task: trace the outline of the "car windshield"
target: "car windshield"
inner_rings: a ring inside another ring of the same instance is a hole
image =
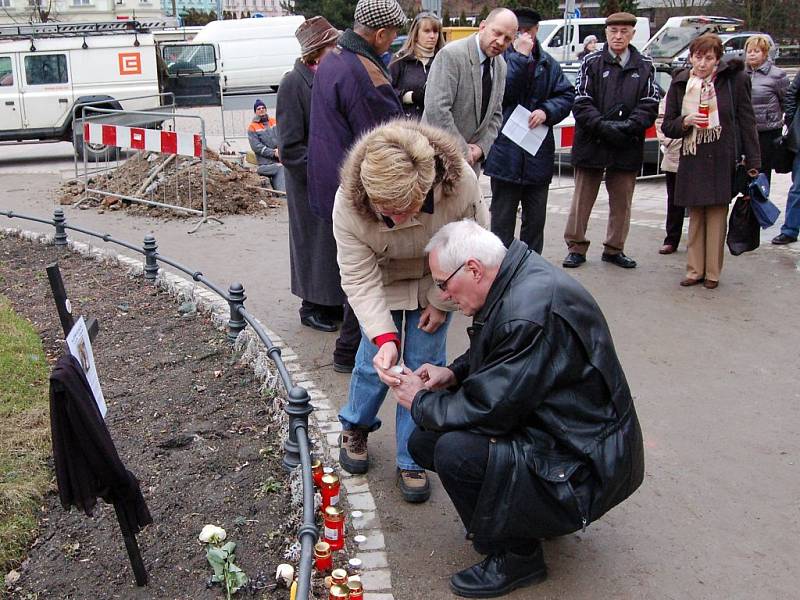
[[[538,41],[543,44],[547,38],[556,28],[560,26],[559,24],[545,24],[540,24],[539,29],[536,36]]]
[[[689,45],[695,37],[697,37],[704,27],[698,26],[693,27],[671,27],[664,30],[653,39],[647,46],[646,53],[653,58],[671,58],[677,55]]]

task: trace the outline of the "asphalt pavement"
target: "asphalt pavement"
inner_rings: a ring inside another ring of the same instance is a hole
[[[593,293],[606,316],[640,416],[646,445],[646,477],[640,491],[583,532],[544,543],[551,576],[544,584],[510,594],[511,599],[681,598],[796,598],[800,531],[800,391],[797,384],[800,362],[797,341],[800,248],[771,246],[777,227],[763,232],[761,249],[736,258],[727,254],[719,288],[679,288],[685,265],[685,239],[678,253],[666,257],[656,253],[663,240],[664,180],[655,178],[637,184],[630,235],[625,251],[640,264],[630,272],[600,261],[607,208],[606,196],[601,192],[588,233],[593,242],[586,265],[569,272]],[[162,253],[198,269],[223,287],[236,280],[245,286],[248,309],[290,344],[322,390],[338,405],[345,401],[349,377],[332,371],[333,334],[317,333],[299,324],[299,300],[289,293],[288,226],[285,206],[266,217],[225,217],[223,225],[207,224],[188,236],[189,220],[160,220],[64,207],[69,222],[136,242],[152,231]],[[395,598],[406,600],[449,598],[448,575],[480,559],[467,544],[453,507],[434,477],[432,500],[419,506],[403,504],[394,485],[393,401],[388,397],[381,413],[385,426],[369,438],[373,466],[368,474],[384,530]],[[1,207],[49,219],[55,206],[55,188],[72,172],[71,147],[67,144],[0,146]],[[569,188],[551,191],[544,257],[559,265],[566,251],[562,238],[571,192]],[[454,318],[448,337],[449,354],[454,357],[466,348],[466,317]],[[783,209],[790,178],[777,175],[772,198]],[[0,226],[43,230],[47,227],[0,217]]]

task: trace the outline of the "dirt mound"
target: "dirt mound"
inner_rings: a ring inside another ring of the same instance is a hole
[[[88,188],[92,189],[202,211],[202,161],[198,158],[159,154],[144,151],[133,154],[109,171],[90,175]],[[279,206],[279,195],[267,187],[262,187],[262,179],[254,170],[246,168],[234,161],[227,160],[211,150],[206,150],[206,187],[209,216],[237,214],[263,214]],[[164,217],[196,217],[196,214],[137,202],[131,202],[90,191],[80,206],[114,210],[122,209],[141,215]],[[63,205],[72,205],[84,198],[84,181],[72,181],[63,185],[59,192],[59,202]],[[97,166],[90,164],[90,172]]]

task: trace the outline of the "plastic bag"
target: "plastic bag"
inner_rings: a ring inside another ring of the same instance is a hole
[[[760,232],[758,220],[756,218],[751,207],[749,198],[740,195],[735,202],[729,217],[727,237],[727,243],[730,253],[735,256],[757,249],[760,243]]]

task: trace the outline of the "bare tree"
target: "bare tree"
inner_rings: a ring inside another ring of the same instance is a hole
[[[45,23],[52,20],[56,20],[57,15],[56,11],[55,0],[28,0],[28,13],[26,17],[26,20],[33,23]]]

